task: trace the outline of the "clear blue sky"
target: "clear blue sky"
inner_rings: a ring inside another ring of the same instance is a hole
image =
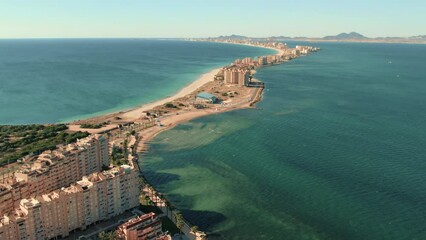
[[[320,37],[327,35],[335,35],[342,32],[356,31],[370,37],[385,36],[409,36],[426,34],[426,0],[267,0],[142,0],[0,0],[0,38],[79,37],[203,37],[234,34],[245,35],[255,37],[265,37],[274,35]]]

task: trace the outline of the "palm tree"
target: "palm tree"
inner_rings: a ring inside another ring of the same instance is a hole
[[[199,228],[198,230],[198,226],[195,226],[195,225],[191,227],[191,232],[195,234],[197,231],[198,233]]]
[[[101,240],[115,240],[119,239],[115,231],[110,232],[106,233],[103,230],[100,234],[99,232],[98,239]]]
[[[180,239],[182,240],[182,229],[184,226],[184,222],[185,224],[183,217],[183,216],[180,212],[176,212],[175,215],[176,222],[176,226],[180,231]]]

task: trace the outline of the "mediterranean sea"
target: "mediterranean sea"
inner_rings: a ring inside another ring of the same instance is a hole
[[[75,120],[120,111],[158,100],[171,95],[195,80],[202,74],[214,69],[228,64],[239,58],[248,56],[252,57],[274,53],[274,50],[237,45],[214,43],[165,40],[126,39],[12,39],[10,40],[0,40],[0,124],[54,123]]]
[[[210,233],[209,239],[304,239],[387,240],[426,239],[426,45],[347,43],[302,43],[323,48],[320,52],[296,59],[286,64],[260,69],[255,77],[266,83],[263,101],[257,104],[258,109],[249,109],[208,116],[180,125],[159,135],[152,141],[149,152],[140,159],[143,172],[151,183],[182,211],[189,220]]]

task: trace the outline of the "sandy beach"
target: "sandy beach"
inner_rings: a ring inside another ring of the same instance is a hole
[[[214,80],[214,76],[221,70],[221,68],[217,68],[203,74],[197,79],[177,92],[177,93],[171,96],[149,103],[127,110],[113,113],[106,114],[89,118],[70,122],[69,124],[70,130],[75,131],[88,131],[88,129],[84,129],[80,128],[80,124],[88,122],[105,122],[110,120],[120,118],[120,121],[116,121],[116,123],[123,122],[133,122],[139,120],[144,114],[143,112],[151,110],[156,107],[161,106],[165,104],[186,96],[194,92],[198,89],[204,86],[205,84]],[[275,50],[277,55],[285,54],[283,50],[270,47],[260,46],[250,44],[234,43],[224,43],[227,44],[233,44],[249,46],[254,47],[264,48],[268,49]],[[105,126],[102,130],[92,129],[91,128],[90,133],[104,132],[113,126]]]
[[[143,111],[147,111],[153,109],[153,108],[186,96],[192,93],[207,83],[214,80],[214,76],[219,72],[221,68],[217,68],[210,71],[202,75],[195,81],[185,87],[178,92],[174,95],[151,103],[145,104],[141,106],[126,112],[121,115],[122,119],[128,121],[132,121],[139,118],[142,114]],[[284,55],[284,50],[280,49],[247,44],[238,44],[241,45],[256,47],[269,49],[277,51],[276,55]],[[229,44],[236,44],[234,43],[226,43]]]
[[[156,126],[149,129],[142,130],[140,133],[145,136],[141,142],[142,144],[147,141],[160,132],[169,129],[177,124],[197,118],[202,116],[240,109],[253,107],[254,104],[261,99],[262,92],[263,88],[237,88],[223,85],[214,80],[215,75],[223,68],[216,68],[202,75],[194,81],[180,90],[174,95],[124,111],[103,115],[81,120],[75,121],[68,124],[70,131],[88,131],[93,134],[107,132],[116,129],[120,124],[137,123],[142,123],[147,121],[147,117],[146,112],[154,111],[162,111],[167,114],[160,114],[159,121],[161,118],[161,126]],[[200,91],[215,93],[222,98],[224,104],[213,104],[207,109],[195,109],[187,104],[192,101],[195,94]],[[275,55],[283,55],[285,52],[281,49],[265,46],[259,46],[254,44],[232,43],[225,44],[235,44],[270,49],[276,51]],[[84,129],[79,126],[84,123],[107,123],[101,129]],[[165,108],[166,103],[176,104],[184,107]],[[227,96],[226,92],[236,92],[235,96],[232,94],[231,98],[222,96]],[[254,69],[252,74],[257,73]]]
[[[100,129],[86,129],[80,128],[80,124],[88,122],[105,122],[112,119],[120,118],[120,121],[116,121],[117,123],[124,122],[131,122],[139,120],[143,115],[143,111],[148,111],[153,109],[156,107],[161,106],[167,103],[186,96],[194,92],[203,86],[207,83],[214,81],[214,76],[218,73],[221,68],[217,68],[203,74],[193,82],[183,88],[173,95],[162,99],[133,108],[129,110],[106,114],[85,119],[73,121],[68,124],[70,131],[88,131],[91,133],[97,133],[106,131],[115,128],[117,125],[115,124],[106,126]]]
[[[121,116],[123,120],[131,121],[136,119],[141,116],[143,111],[147,111],[153,109],[153,108],[183,97],[190,94],[207,83],[214,80],[214,76],[218,73],[221,68],[217,68],[212,70],[209,72],[202,75],[195,81],[185,87],[173,96],[167,97],[151,103],[145,104],[141,106],[124,113]]]
[[[269,49],[276,51],[277,51],[276,55],[282,55],[286,52],[284,50],[276,48],[269,47],[256,45],[250,44],[239,43],[227,42],[216,42],[214,43],[230,44],[239,45],[255,47]]]
[[[167,103],[175,101],[175,100],[187,97],[197,91],[210,91],[209,85],[217,85],[214,81],[214,77],[220,69],[220,67],[202,75],[195,81],[188,85],[172,96],[125,111],[103,115],[83,120],[72,122],[68,125],[70,131],[87,131],[92,134],[107,132],[118,128],[119,122],[123,123],[130,122],[143,122],[146,115],[144,112],[163,107]],[[223,105],[216,104],[212,106],[214,108],[202,109],[183,109],[159,117],[163,126],[155,126],[141,132],[140,133],[144,135],[143,142],[146,142],[149,136],[155,135],[180,123],[204,116],[239,109],[251,107],[254,103],[260,99],[260,96],[263,89],[259,88],[245,88],[245,92],[240,90],[241,95],[236,95],[229,104]],[[81,128],[80,124],[84,122],[100,123],[109,121],[117,118],[121,119],[97,129],[89,129]],[[230,90],[235,88],[225,88]]]

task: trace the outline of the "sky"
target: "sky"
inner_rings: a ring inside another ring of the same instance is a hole
[[[320,37],[354,31],[370,37],[389,36],[396,36],[405,37],[419,35],[426,35],[426,0],[267,0],[105,0],[0,0],[0,38],[101,38],[105,37],[156,38],[173,38],[206,37],[235,34],[253,37],[292,36]]]

